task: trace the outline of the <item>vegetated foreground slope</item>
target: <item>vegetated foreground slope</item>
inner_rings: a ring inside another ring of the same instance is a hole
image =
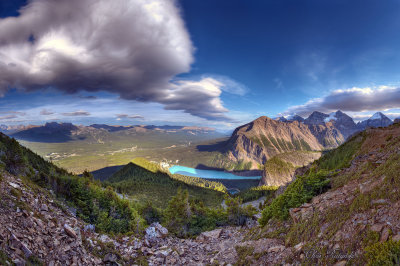
[[[248,238],[254,240],[258,239],[265,241],[270,238],[282,240],[282,245],[275,254],[258,249],[256,253],[249,246],[245,249],[248,262],[254,264],[277,262],[320,264],[333,264],[339,262],[343,265],[347,263],[358,265],[398,265],[400,257],[400,124],[395,124],[386,128],[369,129],[354,136],[338,148],[326,154],[311,166],[304,175],[298,177],[284,189],[279,190],[281,194],[271,201],[264,209],[260,221],[264,229],[253,231]]]
[[[166,207],[170,198],[176,195],[178,189],[183,189],[187,190],[191,198],[201,200],[208,206],[220,206],[226,191],[225,186],[218,182],[205,180],[205,179],[180,175],[173,175],[163,170],[156,164],[150,162],[143,158],[135,158],[133,161],[122,168],[105,181],[115,188],[117,192],[127,194],[137,201],[142,202],[150,201],[155,207]]]

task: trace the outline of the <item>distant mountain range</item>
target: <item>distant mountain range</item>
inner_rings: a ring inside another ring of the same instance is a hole
[[[159,134],[183,136],[189,136],[198,137],[207,136],[207,139],[213,137],[217,138],[223,135],[215,131],[215,129],[207,127],[185,126],[173,126],[167,125],[161,126],[147,125],[117,126],[102,124],[94,124],[89,126],[77,125],[70,123],[63,123],[51,122],[44,125],[10,126],[0,125],[0,131],[17,139],[35,142],[45,142],[52,143],[65,142],[75,140],[86,140],[100,143],[120,137],[134,136],[138,134]]]

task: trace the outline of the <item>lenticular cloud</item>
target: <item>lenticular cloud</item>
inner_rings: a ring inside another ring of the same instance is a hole
[[[20,10],[20,16],[0,19],[0,94],[4,94],[9,88],[20,88],[28,91],[52,87],[68,93],[74,93],[81,90],[92,91],[104,90],[117,93],[124,99],[163,103],[167,109],[179,110],[208,119],[223,120],[227,118],[222,114],[227,111],[222,105],[219,96],[223,85],[214,80],[212,91],[208,81],[186,82],[169,82],[178,74],[188,72],[193,61],[193,46],[174,0],[34,0]],[[207,87],[202,87],[205,83]]]

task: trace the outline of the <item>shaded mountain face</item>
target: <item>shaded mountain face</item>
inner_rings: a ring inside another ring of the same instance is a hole
[[[304,123],[308,125],[322,125],[326,122],[325,119],[329,117],[329,115],[316,111],[314,111],[309,117],[304,120]]]
[[[29,125],[7,125],[1,124],[0,127],[0,132],[7,134],[11,134],[22,130],[26,130],[37,126]]]
[[[344,137],[346,139],[353,134],[358,131],[357,127],[354,121],[351,117],[344,113],[339,110],[339,111],[331,113],[327,118],[325,118],[324,122],[331,122],[336,129],[339,130]]]
[[[51,123],[47,123],[43,126],[34,127],[24,130],[18,131],[10,136],[16,137],[14,138],[21,139],[31,141],[54,142],[65,142],[71,140],[71,135],[72,131],[77,130],[78,127],[70,123],[61,123],[53,122]]]
[[[392,124],[394,122],[382,113],[381,112],[377,112],[371,117],[369,119],[358,123],[357,126],[359,130],[363,130],[367,128],[386,127]]]
[[[292,115],[294,116],[290,116],[286,119],[289,121],[293,121],[304,122],[305,119],[302,117],[298,115]]]

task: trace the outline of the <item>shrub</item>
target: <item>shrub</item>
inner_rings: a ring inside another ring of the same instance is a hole
[[[383,243],[377,243],[370,246],[365,249],[366,253],[365,254],[365,258],[369,265],[400,265],[400,241],[395,242],[391,240]]]
[[[139,212],[142,217],[146,220],[147,224],[151,224],[155,222],[160,222],[162,217],[162,214],[160,210],[154,207],[152,203],[149,201],[147,201],[144,205],[140,207]]]
[[[183,191],[179,189],[175,197],[174,197],[169,201],[168,206],[165,210],[164,215],[165,219],[165,223],[168,229],[173,233],[177,235],[182,237],[187,235],[189,228],[189,224],[192,214],[189,202],[189,196],[187,191]]]
[[[303,176],[299,177],[292,183],[288,186],[284,193],[275,198],[272,203],[263,210],[262,215],[260,222],[261,225],[265,225],[271,218],[276,218],[282,220],[288,218],[289,214],[289,209],[292,208],[298,207],[304,203],[308,202],[314,196],[320,194],[325,191],[329,188],[329,182],[326,171],[320,171],[315,174],[315,170]]]

